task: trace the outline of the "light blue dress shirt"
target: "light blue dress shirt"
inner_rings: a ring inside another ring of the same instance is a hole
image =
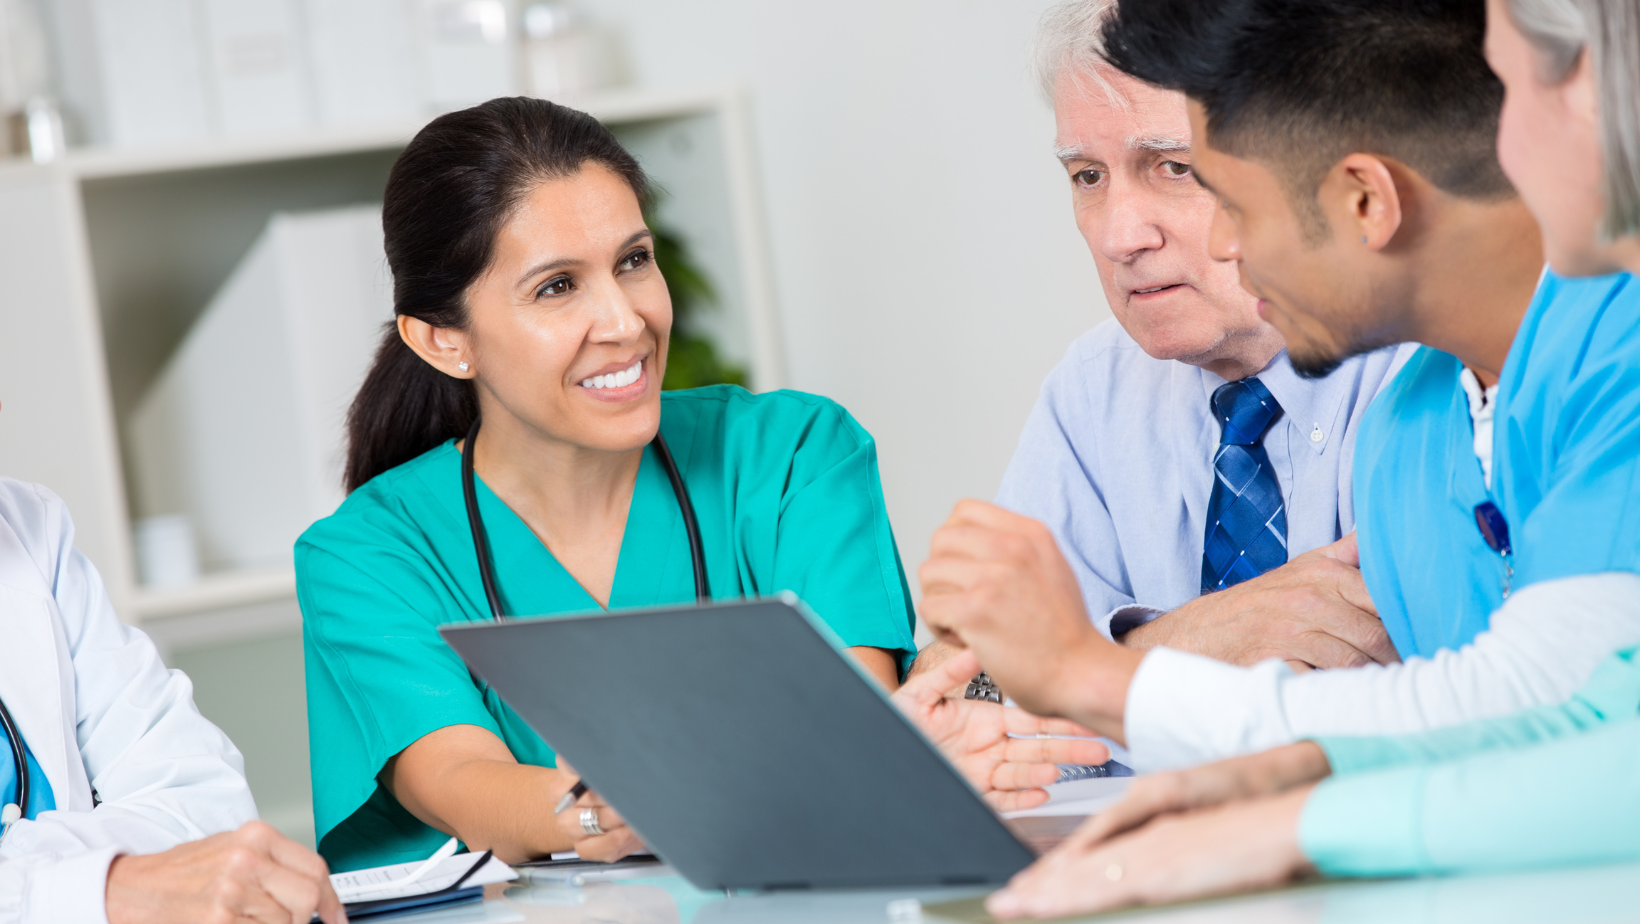
[[[1077,339],[1044,383],[997,496],[1001,506],[1043,521],[1052,530],[1078,577],[1089,614],[1104,634],[1124,632],[1200,595],[1202,548],[1220,429],[1209,404],[1213,391],[1227,380],[1180,361],[1153,359],[1112,319]],[[1294,373],[1284,351],[1257,375],[1285,411],[1263,438],[1286,504],[1290,556],[1335,542],[1355,527],[1351,495],[1351,463],[1356,430],[1366,406],[1415,348],[1403,345],[1351,359],[1324,380],[1305,380]]]

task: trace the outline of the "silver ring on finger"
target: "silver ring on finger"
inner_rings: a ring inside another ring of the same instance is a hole
[[[605,832],[600,825],[596,808],[588,807],[582,809],[579,818],[582,830],[589,836],[602,836]]]

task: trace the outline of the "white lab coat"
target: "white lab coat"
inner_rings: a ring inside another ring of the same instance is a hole
[[[165,668],[150,639],[117,619],[96,569],[73,545],[73,526],[64,502],[43,487],[0,477],[0,693],[50,785],[57,809],[16,824],[0,843],[0,924],[106,924],[104,905],[107,869],[115,855],[152,853],[239,826],[257,816],[243,773],[243,758],[227,737],[196,710],[188,677]],[[93,785],[103,803],[93,810]]]

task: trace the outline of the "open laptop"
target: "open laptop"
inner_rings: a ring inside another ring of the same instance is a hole
[[[487,683],[618,811],[656,852],[694,885],[704,889],[768,889],[1002,883],[1035,856],[833,641],[835,637],[789,594],[777,598],[710,606],[444,627],[441,632],[478,678]]]

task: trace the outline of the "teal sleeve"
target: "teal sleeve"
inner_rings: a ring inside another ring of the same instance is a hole
[[[1440,764],[1415,764],[1382,771],[1338,776],[1322,782],[1309,798],[1300,820],[1300,842],[1305,855],[1324,873],[1334,876],[1388,876],[1479,872],[1640,859],[1640,724],[1632,718],[1577,735],[1520,749],[1484,753]]]
[[[1400,766],[1432,764],[1501,749],[1517,748],[1577,734],[1616,720],[1631,719],[1640,713],[1640,665],[1635,664],[1636,649],[1630,648],[1610,656],[1600,663],[1588,683],[1565,704],[1538,707],[1495,719],[1476,721],[1445,729],[1412,735],[1355,737],[1326,736],[1313,738],[1326,754],[1335,776]]]
[[[897,655],[902,676],[914,657],[914,613],[882,494],[874,440],[844,409],[825,401],[791,457],[779,516],[772,589],[793,591],[848,645],[883,648]]]
[[[451,725],[474,725],[504,738],[522,762],[552,765],[552,755],[532,733],[491,692],[476,686],[462,661],[438,634],[439,623],[467,618],[452,599],[437,569],[420,555],[360,535],[330,536],[338,521],[299,542],[296,559],[298,599],[302,610],[315,825],[320,851],[336,871],[415,859],[436,849],[446,837],[415,819],[379,786],[377,777],[387,760],[426,734]],[[330,540],[346,550],[346,558],[316,546]]]

